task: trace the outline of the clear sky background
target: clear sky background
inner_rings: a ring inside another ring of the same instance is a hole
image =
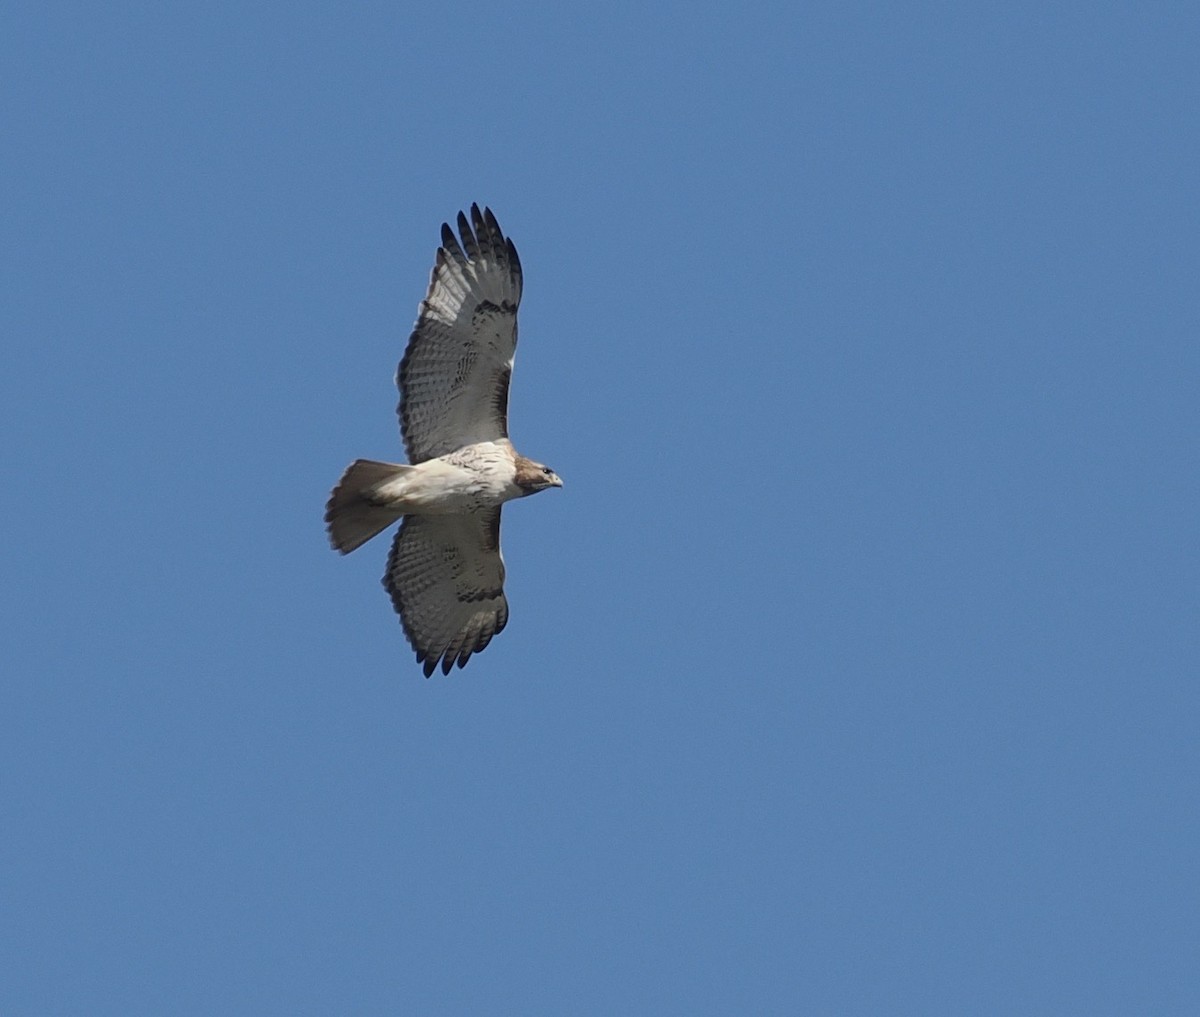
[[[8,1014],[1200,1014],[1200,627],[1200,295],[1200,17],[1194,4],[540,4],[12,4],[0,16],[0,305],[4,523],[0,1012]],[[427,282],[441,222],[474,201],[491,206],[520,249],[527,279],[511,410],[517,446],[558,470],[567,486],[505,509],[510,627],[463,671],[424,680],[380,586],[386,538],[342,560],[327,548],[320,515],[330,486],[353,457],[400,458],[392,377]]]

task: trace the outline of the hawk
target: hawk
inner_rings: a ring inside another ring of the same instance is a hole
[[[347,555],[401,518],[382,579],[426,678],[440,665],[444,675],[483,649],[507,624],[509,609],[503,588],[505,569],[500,550],[501,506],[506,502],[563,485],[554,471],[517,453],[509,439],[507,415],[509,390],[517,336],[517,313],[522,291],[522,272],[515,245],[503,234],[491,210],[472,205],[470,221],[461,211],[457,218],[458,236],[444,223],[429,288],[397,372],[400,426],[409,461],[408,465],[358,459],[346,469],[326,504],[325,520],[332,548]]]

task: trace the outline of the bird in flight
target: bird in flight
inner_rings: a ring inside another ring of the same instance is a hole
[[[401,519],[382,579],[426,678],[440,665],[444,675],[483,649],[507,624],[509,610],[503,587],[505,569],[500,550],[501,507],[505,502],[563,485],[554,471],[517,453],[508,437],[508,397],[517,337],[517,312],[522,290],[522,272],[515,245],[503,235],[492,210],[472,205],[470,221],[461,211],[457,218],[458,236],[444,223],[429,288],[397,372],[400,426],[409,461],[408,465],[358,459],[346,469],[326,504],[325,520],[332,548],[345,555]]]

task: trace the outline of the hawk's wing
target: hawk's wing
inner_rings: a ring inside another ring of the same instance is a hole
[[[398,412],[410,463],[416,464],[474,443],[508,438],[507,417],[508,393],[517,336],[516,316],[522,289],[521,267],[514,244],[504,237],[492,212],[472,206],[470,223],[461,211],[457,220],[462,246],[447,223],[442,226],[442,240],[426,298],[420,304],[418,318],[396,376],[401,396]]]
[[[508,607],[503,588],[505,571],[499,547],[500,507],[476,512],[446,515],[407,515],[393,542],[383,582],[428,678],[440,662],[445,675],[456,662],[461,668],[474,652],[480,651],[507,625]]]

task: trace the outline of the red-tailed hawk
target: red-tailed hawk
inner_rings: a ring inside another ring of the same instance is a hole
[[[401,397],[398,409],[409,465],[358,459],[347,468],[328,500],[325,516],[331,545],[342,554],[351,552],[402,517],[382,579],[427,678],[439,664],[446,675],[456,662],[460,668],[506,626],[509,611],[503,588],[505,572],[499,544],[502,503],[563,484],[553,470],[517,454],[508,438],[507,403],[517,336],[517,312],[522,290],[522,270],[513,241],[504,237],[491,210],[472,205],[470,223],[460,211],[457,222],[461,243],[445,223],[430,284],[396,377]]]

